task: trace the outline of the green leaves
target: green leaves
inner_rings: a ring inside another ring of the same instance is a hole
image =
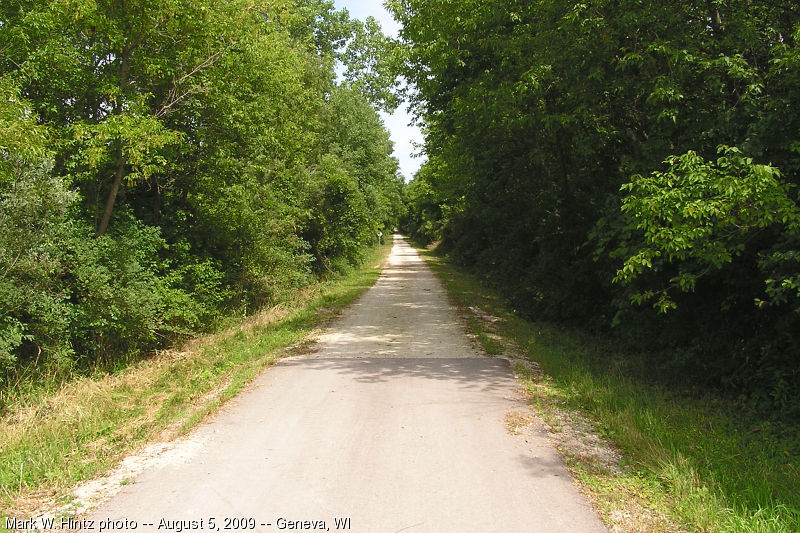
[[[613,324],[618,335],[635,339],[640,349],[664,352],[669,368],[702,368],[696,375],[732,388],[746,382],[751,391],[764,390],[785,380],[800,392],[796,361],[800,355],[797,280],[798,223],[796,186],[800,184],[800,7],[794,3],[681,0],[672,2],[613,1],[523,1],[442,2],[435,0],[400,0],[387,3],[402,23],[402,72],[420,92],[413,98],[426,128],[426,152],[431,162],[406,190],[409,207],[406,228],[424,239],[441,239],[441,249],[504,289],[518,310],[538,319],[561,319],[603,328]],[[662,314],[640,306],[652,303]]]
[[[0,5],[0,376],[25,364],[64,364],[114,359],[207,327],[226,312],[248,312],[312,280],[312,265],[357,262],[376,231],[394,224],[401,206],[396,160],[374,106],[393,106],[395,80],[383,59],[393,47],[375,24],[352,21],[329,0],[162,0],[40,0]],[[352,63],[349,89],[335,87],[334,61],[346,57]]]
[[[168,160],[159,152],[165,146],[178,143],[181,137],[180,133],[167,130],[162,122],[151,115],[145,115],[135,112],[125,112],[111,117],[97,124],[76,124],[73,128],[74,136],[80,147],[76,157],[91,170],[105,169],[116,161],[116,151],[120,151],[130,170],[125,176],[125,182],[130,185],[140,180],[147,180],[153,173],[162,171]]]
[[[348,43],[342,57],[345,68],[344,76],[350,86],[357,90],[377,107],[389,112],[395,109],[399,104],[397,94],[400,84],[397,75],[397,64],[401,55],[396,49],[394,40],[384,35],[377,21],[370,16],[365,22],[356,24],[352,40]]]
[[[616,282],[631,283],[647,270],[662,271],[667,264],[678,264],[680,274],[670,278],[668,285],[658,290],[634,293],[631,298],[637,303],[656,298],[654,306],[662,312],[675,308],[675,303],[669,295],[672,290],[687,292],[694,289],[697,278],[722,268],[743,252],[745,244],[755,231],[781,224],[790,231],[796,232],[800,226],[800,210],[788,194],[787,187],[779,182],[780,173],[770,166],[755,164],[751,158],[744,157],[737,148],[719,147],[720,157],[714,162],[707,162],[693,152],[667,159],[668,171],[655,171],[648,177],[634,176],[631,182],[621,187],[628,194],[622,198],[622,211],[631,219],[631,227],[642,233],[644,243],[636,253],[628,257],[614,278]]]
[[[48,158],[47,144],[48,140],[48,132],[45,127],[37,124],[29,103],[20,97],[18,86],[8,77],[2,76],[0,80],[0,186],[13,182],[15,178],[14,173],[19,170],[19,165],[37,165]]]
[[[690,270],[670,279],[669,287],[662,289],[657,305],[663,312],[675,305],[666,295],[671,288],[686,291],[693,289],[697,278],[712,269],[718,270],[742,252],[746,241],[754,232],[776,225],[796,234],[800,228],[800,210],[789,194],[788,187],[779,181],[780,172],[771,166],[754,163],[753,158],[745,157],[738,148],[721,146],[718,150],[720,156],[713,162],[706,161],[694,152],[668,158],[666,171],[656,171],[647,176],[636,175],[620,189],[627,193],[622,199],[622,210],[630,219],[632,228],[641,232],[644,243],[635,254],[628,257],[614,279],[619,282],[630,283],[646,270],[659,270],[667,263],[690,263]],[[652,293],[645,298],[635,296],[637,303],[652,297]]]

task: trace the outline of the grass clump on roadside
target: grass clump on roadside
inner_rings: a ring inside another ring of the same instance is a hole
[[[455,302],[469,313],[470,327],[478,339],[488,338],[494,353],[501,351],[495,344],[505,342],[505,354],[521,356],[515,368],[523,378],[531,400],[551,427],[559,432],[574,419],[587,420],[593,432],[612,444],[622,458],[610,466],[575,448],[562,447],[568,464],[598,506],[605,520],[625,531],[675,531],[787,533],[800,531],[800,432],[789,424],[763,418],[760,414],[742,410],[735,402],[709,393],[691,394],[668,387],[638,370],[647,368],[646,354],[623,353],[608,340],[587,334],[581,330],[525,320],[506,306],[503,299],[473,276],[426,250],[422,255],[443,280]],[[580,439],[582,435],[573,433],[564,438]]]
[[[68,498],[67,489],[77,482],[95,477],[114,465],[128,452],[148,441],[171,438],[184,433],[221,404],[236,394],[260,372],[283,356],[295,353],[308,343],[314,330],[349,304],[376,281],[391,244],[373,249],[364,265],[340,277],[304,288],[276,305],[215,333],[195,339],[176,349],[164,351],[120,369],[66,382],[56,392],[44,387],[17,393],[0,420],[0,528],[6,516],[28,516],[55,499]]]

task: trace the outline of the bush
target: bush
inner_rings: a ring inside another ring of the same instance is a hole
[[[75,198],[60,178],[50,175],[51,162],[46,158],[35,163],[9,155],[4,162],[9,163],[10,177],[0,182],[0,306],[0,372],[6,371],[20,363],[41,359],[68,360],[72,350],[66,336],[69,326],[69,306],[67,300],[67,289],[63,279],[68,244],[73,227],[66,211]]]

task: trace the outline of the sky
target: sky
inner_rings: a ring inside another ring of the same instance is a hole
[[[405,106],[402,106],[391,115],[381,112],[381,117],[390,133],[394,146],[394,156],[399,160],[400,170],[406,181],[410,181],[420,166],[424,161],[424,157],[411,157],[420,150],[414,147],[414,143],[422,144],[424,140],[422,133],[416,126],[408,126],[412,119]],[[363,20],[372,15],[380,24],[385,34],[397,37],[400,26],[384,8],[380,0],[334,0],[335,6],[339,9],[346,8],[352,18]]]

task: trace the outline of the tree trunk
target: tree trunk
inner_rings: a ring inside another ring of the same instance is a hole
[[[120,147],[118,154],[118,166],[114,176],[114,180],[106,202],[102,217],[96,233],[96,237],[100,237],[105,234],[108,227],[115,202],[122,180],[124,173],[124,167],[128,156],[124,156]]]
[[[152,180],[154,190],[153,205],[153,223],[160,226],[161,218],[161,206],[162,200],[161,187],[157,177],[154,177]]]
[[[105,234],[108,227],[113,209],[121,184],[124,173],[124,168],[127,161],[127,156],[123,154],[122,146],[123,140],[119,138],[120,145],[117,150],[117,167],[111,189],[107,198],[102,217],[96,233],[96,239]],[[127,80],[127,72],[131,49],[130,45],[126,42],[123,48],[120,58],[120,78],[119,82],[120,94],[114,103],[113,114],[117,115],[122,112],[122,107],[121,103],[124,97]],[[123,10],[126,4],[123,2]]]

